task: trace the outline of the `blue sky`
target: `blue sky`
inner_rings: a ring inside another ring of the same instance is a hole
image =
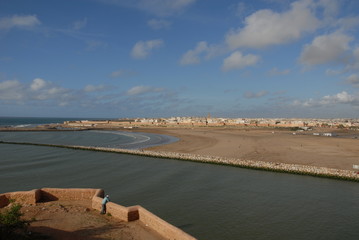
[[[62,1],[40,0],[1,0],[0,5],[0,116],[83,117],[115,118],[138,117],[205,116],[209,113],[214,117],[359,118],[359,1],[355,0],[244,0],[84,0]]]

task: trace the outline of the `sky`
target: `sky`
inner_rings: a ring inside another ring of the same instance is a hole
[[[0,0],[0,116],[47,117],[128,118],[140,117],[205,116],[239,118],[359,118],[359,1],[355,0],[191,0],[24,0]]]

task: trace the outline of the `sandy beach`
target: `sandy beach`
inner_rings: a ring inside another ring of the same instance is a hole
[[[215,156],[248,160],[281,163],[296,164],[312,166],[332,168],[346,170],[353,170],[353,164],[359,165],[359,140],[352,138],[333,137],[315,136],[311,133],[294,135],[292,131],[267,129],[249,129],[227,128],[140,128],[134,131],[143,132],[148,132],[169,135],[179,138],[178,142],[170,144],[153,147],[146,149],[152,151],[186,153],[210,156]]]

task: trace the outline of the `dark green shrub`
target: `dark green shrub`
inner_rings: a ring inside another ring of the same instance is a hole
[[[14,204],[2,214],[0,212],[0,223],[11,228],[20,228],[24,226],[24,222],[20,220],[20,217],[22,216],[22,212],[21,214],[20,210],[22,206],[21,205],[16,203],[17,204]]]
[[[27,226],[27,222],[20,219],[23,214],[20,211],[22,206],[20,204],[14,203],[10,208],[5,210],[4,212],[0,213],[0,239],[28,239],[26,235]]]

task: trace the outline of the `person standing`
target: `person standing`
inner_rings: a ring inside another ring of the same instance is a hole
[[[109,202],[110,201],[109,196],[110,195],[106,195],[104,199],[102,201],[102,205],[101,214],[105,214],[106,212],[106,206],[107,202]]]

